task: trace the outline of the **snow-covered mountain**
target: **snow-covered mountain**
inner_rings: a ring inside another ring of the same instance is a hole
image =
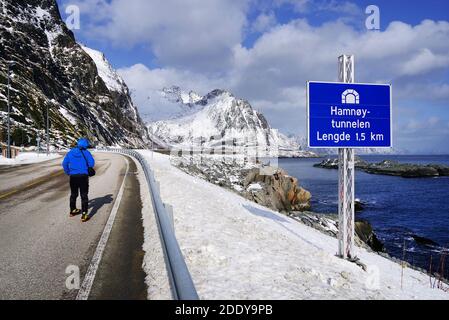
[[[193,91],[188,92],[182,91],[181,87],[175,86],[170,86],[172,87],[164,88],[162,89],[161,93],[165,98],[171,102],[176,103],[180,103],[184,105],[191,106],[192,106],[203,98],[200,95]]]
[[[180,106],[180,113],[173,119],[159,121],[148,124],[149,135],[155,140],[169,148],[188,149],[192,147],[213,148],[221,148],[224,144],[226,148],[254,148],[261,152],[266,151],[273,155],[286,156],[309,156],[313,154],[300,151],[300,147],[296,142],[282,134],[278,130],[271,128],[265,117],[259,112],[253,109],[249,102],[238,98],[228,91],[217,89],[202,97],[191,91],[189,93],[183,92],[179,87],[163,88],[162,93],[166,98]]]
[[[145,126],[140,118],[136,107],[131,100],[127,86],[109,64],[102,53],[82,46],[77,43],[73,34],[62,21],[56,0],[24,1],[3,0],[0,12],[0,117],[4,120],[7,101],[7,61],[14,61],[11,95],[13,142],[19,145],[35,145],[37,137],[42,137],[45,127],[47,106],[49,111],[50,127],[50,136],[53,146],[68,146],[80,136],[86,136],[95,144],[143,147],[147,145],[148,137]],[[2,120],[0,133],[4,131],[6,122]]]

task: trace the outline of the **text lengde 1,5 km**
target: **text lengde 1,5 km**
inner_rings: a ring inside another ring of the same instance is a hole
[[[318,130],[317,133],[316,140],[319,141],[331,141],[337,144],[343,141],[352,141],[352,135],[349,133],[344,133],[346,132],[331,134],[325,133],[321,134]],[[385,140],[384,139],[384,135],[382,134],[378,134],[371,132],[368,134],[364,132],[360,133],[355,133],[354,136],[356,141],[365,141],[369,139],[371,141],[376,141],[376,142]]]

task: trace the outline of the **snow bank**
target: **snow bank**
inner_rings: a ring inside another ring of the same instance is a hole
[[[168,273],[166,268],[162,245],[160,241],[158,227],[152,203],[150,192],[141,165],[136,161],[134,161],[138,170],[138,178],[140,186],[140,191],[142,203],[142,217],[144,229],[144,240],[143,249],[145,253],[143,265],[143,268],[146,274],[145,280],[147,287],[147,296],[148,300],[168,300],[172,299]]]
[[[55,159],[62,157],[58,154],[51,154],[48,156],[44,153],[39,154],[34,152],[24,152],[19,154],[19,156],[14,159],[8,159],[2,156],[0,156],[0,165],[19,165],[37,163]]]
[[[225,189],[189,175],[170,165],[169,157],[149,151],[141,151],[152,167],[159,182],[163,201],[173,206],[174,212],[175,233],[201,299],[448,299],[449,295],[441,290],[430,288],[428,276],[415,270],[404,269],[403,288],[401,289],[401,266],[376,254],[357,247],[357,255],[368,268],[366,272],[355,264],[336,257],[337,240],[291,219],[247,200]]]

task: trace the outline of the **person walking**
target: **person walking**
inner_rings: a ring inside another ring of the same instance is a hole
[[[89,177],[95,174],[94,168],[95,164],[95,161],[92,155],[87,149],[89,146],[89,141],[82,137],[78,142],[76,147],[70,150],[65,157],[62,164],[65,174],[70,177],[70,187],[71,191],[70,202],[70,218],[79,215],[82,211],[81,219],[83,223],[89,220],[88,207]],[[81,210],[76,208],[76,203],[79,193],[81,196]]]

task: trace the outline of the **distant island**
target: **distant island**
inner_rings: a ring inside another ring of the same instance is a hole
[[[419,165],[417,164],[402,163],[392,160],[386,160],[376,163],[371,163],[366,161],[359,157],[357,157],[355,161],[355,168],[371,174],[378,174],[383,175],[398,176],[406,178],[421,178],[430,177],[449,176],[449,166],[436,164]],[[330,169],[338,169],[338,159],[334,158],[328,158],[313,166],[315,167]]]

